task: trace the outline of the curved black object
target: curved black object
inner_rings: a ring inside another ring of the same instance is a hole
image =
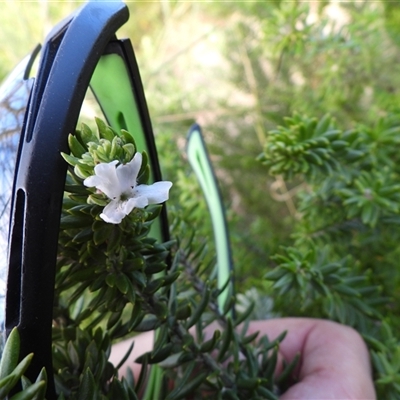
[[[118,28],[128,20],[129,14],[123,2],[89,2],[56,27],[49,35],[43,45],[37,78],[32,91],[26,114],[17,158],[12,199],[9,241],[9,267],[6,300],[5,326],[8,334],[13,327],[18,326],[21,338],[21,358],[32,351],[35,355],[26,375],[34,381],[42,367],[46,367],[49,377],[47,400],[56,397],[52,375],[51,335],[54,283],[60,213],[67,165],[60,156],[61,151],[68,152],[67,135],[74,132],[84,97],[96,65]]]

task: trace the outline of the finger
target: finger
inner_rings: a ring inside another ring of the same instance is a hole
[[[375,399],[375,393],[371,376],[371,370],[368,352],[365,344],[360,335],[353,329],[330,321],[298,318],[286,318],[264,321],[256,321],[251,324],[249,329],[253,331],[259,330],[272,340],[285,330],[289,331],[281,344],[280,351],[284,358],[289,362],[300,351],[301,359],[298,369],[299,382],[291,387],[281,398],[282,400],[295,399]]]

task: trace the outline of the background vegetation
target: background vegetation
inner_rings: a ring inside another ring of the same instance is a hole
[[[199,189],[184,159],[185,132],[195,120],[201,124],[218,174],[227,208],[239,291],[262,303],[254,317],[263,318],[273,315],[308,315],[333,319],[355,326],[369,340],[380,398],[400,398],[400,348],[394,334],[400,326],[398,257],[400,198],[398,159],[399,130],[400,44],[400,6],[398,2],[374,1],[274,1],[260,2],[128,2],[132,17],[119,35],[131,38],[136,51],[166,179],[176,182],[170,209],[171,215],[183,215],[192,225],[198,223],[198,235],[208,238],[212,252],[211,227],[203,223],[207,214]],[[41,39],[47,30],[82,2],[43,2],[4,2],[0,16],[0,79]]]

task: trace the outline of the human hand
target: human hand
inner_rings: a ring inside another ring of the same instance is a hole
[[[300,361],[294,375],[298,377],[298,382],[281,395],[280,400],[324,400],[328,399],[343,400],[372,400],[376,399],[371,373],[369,355],[365,344],[360,335],[353,329],[331,321],[305,318],[284,318],[262,321],[252,321],[249,326],[248,334],[259,331],[261,335],[267,335],[271,341],[280,335],[283,331],[287,331],[287,335],[280,345],[278,366],[276,374],[281,372],[283,359],[290,362],[297,353],[301,354]],[[141,366],[133,361],[139,356],[147,351],[152,351],[154,332],[147,332],[136,337],[134,350],[120,371],[123,376],[128,365],[132,368],[135,376],[139,375]],[[110,361],[116,365],[123,356],[130,345],[130,341],[124,341],[113,346]],[[213,325],[210,329],[210,334],[218,327]]]
[[[331,321],[305,318],[284,318],[250,322],[249,333],[260,331],[260,335],[267,335],[271,341],[284,331],[288,332],[280,347],[279,352],[282,360],[290,361],[299,351],[301,358],[296,373],[299,381],[281,395],[280,400],[323,400],[327,399],[346,400],[365,400],[376,399],[372,378],[369,356],[365,343],[359,334],[353,329]],[[277,374],[282,370],[282,362],[278,367]]]

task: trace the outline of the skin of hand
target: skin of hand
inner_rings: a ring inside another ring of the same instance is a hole
[[[141,364],[135,363],[136,359],[143,354],[152,350],[154,342],[154,331],[149,331],[139,334],[134,337],[117,343],[112,346],[111,352],[109,360],[113,365],[118,365],[121,360],[125,355],[133,340],[134,344],[133,349],[128,358],[119,370],[119,376],[126,376],[127,371],[128,367],[131,369],[136,380],[139,376],[141,369]]]
[[[366,345],[358,332],[351,328],[331,321],[305,318],[285,318],[263,321],[254,321],[250,324],[249,333],[257,331],[268,336],[272,340],[278,336],[282,331],[287,331],[287,335],[280,345],[280,354],[282,358],[288,361],[292,360],[296,353],[300,352],[301,356],[296,373],[299,382],[289,388],[279,399],[284,400],[323,400],[327,399],[346,400],[375,400],[376,396],[373,384],[369,355]],[[277,373],[283,367],[279,366]]]
[[[275,374],[279,374],[282,369],[282,360],[291,361],[297,352],[301,354],[300,361],[294,375],[298,377],[298,381],[280,396],[280,400],[326,400],[330,399],[343,400],[375,400],[376,396],[373,384],[368,350],[362,338],[354,329],[331,321],[305,318],[282,318],[262,321],[252,321],[249,326],[248,334],[259,331],[261,336],[266,334],[271,342],[284,331],[288,332],[280,346],[278,367]],[[154,335],[152,331],[134,337],[135,345],[132,353],[120,370],[121,376],[129,365],[132,369],[136,378],[140,372],[140,366],[133,361],[142,354],[152,349]],[[118,343],[112,347],[110,360],[115,366],[122,359],[132,340]]]

